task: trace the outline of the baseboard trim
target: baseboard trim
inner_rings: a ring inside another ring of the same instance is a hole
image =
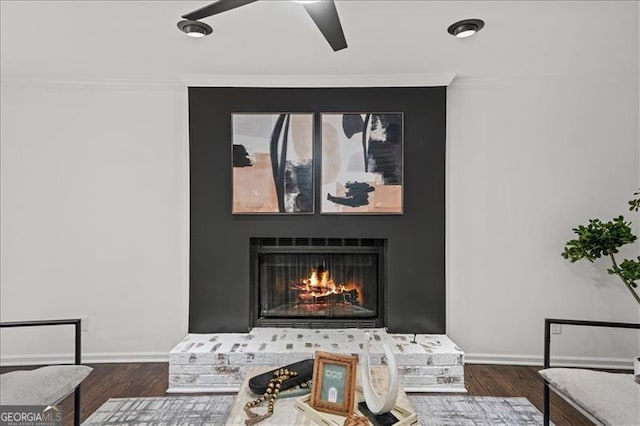
[[[82,360],[84,364],[120,363],[169,362],[169,352],[127,352],[125,353],[92,353],[84,354]],[[552,365],[556,367],[573,367],[610,369],[633,370],[633,359],[621,358],[553,356]],[[516,365],[543,366],[543,357],[536,355],[504,354],[469,353],[465,353],[465,364]],[[48,364],[73,363],[73,354],[63,354],[21,355],[0,356],[0,365],[9,366],[44,365]]]
[[[136,363],[159,362],[169,362],[169,352],[149,352],[127,353],[90,353],[82,355],[82,364],[119,363]],[[0,359],[0,365],[5,366],[18,366],[41,365],[53,364],[74,363],[74,358],[73,354],[44,354],[40,355],[20,355],[2,356]]]
[[[558,356],[551,357],[551,365],[555,367],[572,367],[587,368],[610,369],[633,370],[633,358],[593,357],[584,357]],[[465,353],[465,364],[514,365],[543,366],[543,357],[538,355],[500,354]]]

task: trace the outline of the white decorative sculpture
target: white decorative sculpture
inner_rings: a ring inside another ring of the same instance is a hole
[[[398,389],[399,380],[397,367],[395,357],[388,344],[383,344],[383,348],[387,359],[388,375],[388,386],[386,394],[380,395],[375,391],[371,380],[370,363],[369,354],[371,337],[369,332],[365,333],[364,353],[361,361],[360,368],[363,393],[368,409],[375,414],[381,414],[390,412],[395,405]]]

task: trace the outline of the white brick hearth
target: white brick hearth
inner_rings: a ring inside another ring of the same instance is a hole
[[[254,328],[248,333],[190,334],[169,353],[169,382],[168,393],[238,392],[248,368],[257,366],[274,367],[281,366],[305,359],[313,358],[316,351],[356,354],[362,354],[365,329],[309,329],[287,328]],[[466,392],[464,385],[464,352],[445,335],[417,335],[413,344],[413,334],[389,334],[383,329],[368,329],[373,338],[371,346],[371,365],[386,363],[382,344],[388,342],[394,353],[399,370],[402,385],[406,392]]]

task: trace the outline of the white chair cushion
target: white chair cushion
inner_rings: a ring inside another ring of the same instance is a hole
[[[0,375],[0,405],[55,405],[71,393],[89,374],[94,369],[83,365],[55,365],[38,368],[33,370],[19,370],[6,373]]]
[[[620,426],[627,425],[640,426],[640,385],[634,382],[633,374],[613,373],[585,369],[569,368],[551,368],[538,371],[550,384],[555,390],[562,393],[582,409],[604,424]]]

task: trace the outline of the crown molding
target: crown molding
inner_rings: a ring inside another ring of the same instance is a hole
[[[541,84],[571,87],[602,86],[638,89],[640,85],[640,76],[632,74],[582,75],[570,74],[465,76],[452,73],[437,73],[427,74],[411,73],[409,74],[355,74],[281,75],[239,74],[185,74],[170,80],[145,79],[72,78],[60,78],[44,76],[25,76],[6,75],[0,76],[0,87],[37,88],[63,88],[82,89],[86,88],[123,89],[184,89],[188,87],[276,87],[288,88],[323,87],[448,87],[452,89],[490,89],[516,87]]]
[[[174,80],[130,79],[55,78],[34,76],[30,77],[14,76],[2,76],[0,80],[2,87],[39,88],[71,88],[80,89],[93,87],[113,89],[158,88],[215,87],[281,87],[285,88],[322,87],[437,87],[448,86],[456,75],[452,73],[441,73],[439,74],[394,74],[360,75],[349,74],[339,75],[272,75],[248,74],[185,74]]]
[[[184,89],[185,85],[181,80],[174,80],[110,79],[74,78],[49,78],[27,77],[2,76],[0,79],[0,86],[5,87],[30,88],[68,88],[75,89],[94,88],[117,89]]]
[[[292,88],[315,87],[435,87],[448,86],[455,78],[455,73],[441,73],[437,74],[395,74],[363,75],[346,74],[332,75],[289,75],[227,74],[208,75],[200,74],[189,74],[181,75],[182,82],[189,87],[275,87]]]
[[[510,75],[472,76],[456,75],[449,87],[452,89],[464,88],[479,89],[486,89],[505,88],[540,84],[549,85],[557,85],[569,87],[590,87],[597,86],[638,88],[640,75],[628,74],[619,74],[612,73],[608,74],[552,74],[530,75]]]

